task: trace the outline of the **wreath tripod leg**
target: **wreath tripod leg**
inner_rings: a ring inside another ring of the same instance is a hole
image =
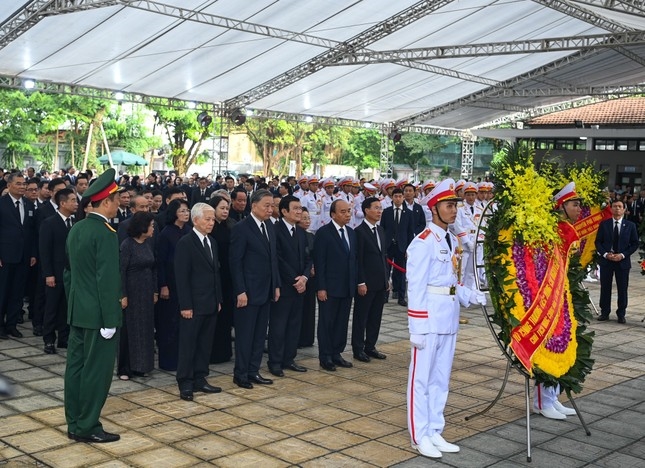
[[[503,377],[502,385],[497,395],[491,403],[485,408],[483,410],[469,416],[464,417],[467,422],[472,419],[483,415],[489,411],[500,399],[504,391],[509,377],[510,371],[512,365],[510,361],[507,361],[507,365],[504,378]]]
[[[527,450],[527,462],[531,462],[531,438],[530,421],[531,411],[530,388],[530,380],[527,375],[525,378],[525,394],[526,416],[526,428]]]
[[[571,390],[566,388],[565,392],[569,401],[576,412],[577,415],[585,431],[587,436],[591,436],[591,433],[586,424],[580,411],[571,395]]]

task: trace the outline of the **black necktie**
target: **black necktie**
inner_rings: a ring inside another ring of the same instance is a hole
[[[268,241],[268,238],[266,230],[264,223],[263,221],[260,225],[263,237]]]
[[[344,246],[346,251],[349,252],[349,245],[346,238],[344,229],[342,228],[340,228],[341,237],[343,242],[343,246]]]
[[[17,212],[18,213],[18,217],[21,224],[23,222],[20,210],[20,202],[18,199],[15,203]]]
[[[204,247],[206,254],[208,258],[211,263],[213,262],[213,259],[212,252],[207,239],[208,238],[204,237],[203,242]]]
[[[375,225],[372,229],[373,232],[378,246],[379,250],[381,250],[380,240],[378,234],[377,228]]]
[[[614,253],[618,253],[619,230],[618,225],[619,221],[615,221],[613,232],[613,236],[612,249]]]
[[[395,208],[395,224],[398,225],[400,220],[400,217],[399,212],[400,208]]]
[[[295,235],[295,227],[291,227],[291,236],[294,237]]]
[[[452,250],[452,245],[449,232],[447,232],[445,237],[448,244],[450,250]]]
[[[66,220],[66,225],[69,231],[70,228],[71,230],[72,225],[72,221],[71,218],[68,217]]]
[[[470,208],[471,214],[474,214],[474,208],[471,204]]]

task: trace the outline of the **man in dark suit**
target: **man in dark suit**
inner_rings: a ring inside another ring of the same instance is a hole
[[[136,212],[143,211],[150,211],[150,207],[148,201],[143,195],[138,195],[130,199],[130,212],[133,216]],[[119,245],[119,247],[128,236],[128,227],[131,223],[132,217],[129,217],[123,221],[118,224],[117,232]],[[158,228],[155,222],[155,235],[158,231]]]
[[[16,328],[23,305],[23,295],[29,267],[36,264],[36,238],[34,205],[24,197],[26,186],[25,178],[20,172],[10,173],[7,179],[8,193],[0,198],[0,339],[6,339],[9,335],[19,339],[23,335]]]
[[[192,192],[190,202],[191,207],[198,203],[208,203],[214,188],[208,186],[208,179],[205,177],[200,177],[198,180],[198,185],[192,189]]]
[[[630,256],[638,249],[639,241],[636,225],[624,218],[625,206],[621,200],[614,200],[611,204],[612,218],[601,222],[598,231],[595,242],[598,255],[598,263],[600,267],[600,281],[601,285],[600,302],[601,313],[597,320],[602,321],[607,321],[610,313],[613,278],[615,276],[616,280],[618,299],[618,308],[616,312],[618,323],[626,323],[625,315],[628,302],[628,283],[631,266]]]
[[[235,189],[231,194],[231,207],[229,216],[233,219],[238,222],[245,218],[249,216],[250,210],[250,206],[247,202],[247,195],[245,191],[240,189]]]
[[[311,271],[312,262],[306,250],[306,238],[304,230],[297,226],[302,216],[302,207],[300,202],[296,197],[288,195],[280,199],[279,204],[280,220],[275,224],[276,242],[279,274],[282,286],[279,300],[271,304],[269,320],[268,345],[268,366],[271,373],[278,377],[284,376],[283,369],[288,369],[298,372],[305,372],[306,368],[295,363],[303,313],[303,302],[307,284]]]
[[[414,237],[414,225],[415,221],[413,212],[406,209],[404,202],[403,191],[397,188],[392,191],[392,205],[384,210],[381,219],[381,225],[385,231],[386,237],[386,251],[388,256],[400,269],[405,269],[406,261],[405,253],[408,246]],[[398,295],[398,304],[407,308],[407,302],[405,299],[406,286],[405,281],[405,274],[397,268],[392,269],[392,266],[388,265],[388,277],[391,270],[392,276],[392,291]]]
[[[78,208],[78,200],[75,193],[72,189],[66,188],[56,192],[55,202],[58,207],[58,214],[50,217],[42,222],[39,233],[39,255],[42,277],[45,283],[45,306],[43,320],[43,329],[44,351],[47,355],[56,353],[56,341],[58,338],[58,348],[67,348],[69,329],[67,325],[67,300],[65,294],[63,279],[63,274],[66,264],[65,247],[68,233],[72,226],[73,222],[72,216]]]
[[[314,263],[317,294],[319,305],[319,318],[317,332],[319,348],[319,360],[322,368],[329,371],[335,371],[337,366],[349,368],[353,365],[341,356],[346,344],[351,303],[357,287],[357,244],[355,232],[347,226],[351,218],[351,206],[345,201],[341,199],[333,201],[330,208],[331,222],[321,227],[316,233],[314,241]]]
[[[46,219],[56,214],[58,206],[55,203],[55,196],[58,191],[66,188],[65,181],[61,178],[57,178],[50,181],[47,186],[50,196],[50,198],[39,206],[36,213],[36,218],[37,228],[39,231],[40,224]]]
[[[113,229],[118,230],[119,223],[120,223],[132,216],[130,208],[130,199],[131,197],[127,187],[124,186],[118,189],[118,196],[119,206],[117,210],[116,216],[111,220],[111,224]]]
[[[365,217],[363,222],[355,230],[358,249],[358,294],[355,298],[352,331],[352,346],[354,358],[364,362],[369,362],[371,357],[378,359],[386,359],[385,355],[377,350],[375,346],[378,339],[386,291],[389,286],[386,257],[384,247],[386,243],[386,236],[382,227],[378,226],[382,213],[382,208],[379,200],[374,197],[368,197],[362,203],[361,208]]]
[[[221,309],[222,295],[217,246],[214,239],[209,236],[215,222],[215,211],[211,206],[203,203],[197,203],[191,210],[193,229],[191,233],[181,238],[177,244],[175,255],[175,272],[177,293],[181,315],[179,327],[179,344],[178,361],[176,377],[180,392],[180,399],[188,401],[193,401],[193,392],[220,393],[222,388],[211,385],[205,380],[209,373],[209,361],[216,322],[217,314]]]
[[[406,208],[414,214],[413,235],[415,236],[421,233],[426,228],[426,215],[421,205],[415,201],[415,196],[416,192],[415,187],[411,184],[406,184],[403,189],[403,192]]]
[[[259,189],[252,195],[250,215],[233,226],[231,234],[231,241],[229,254],[233,286],[237,308],[234,312],[235,342],[235,354],[234,383],[240,387],[248,389],[253,388],[253,384],[272,384],[273,380],[263,378],[259,373],[266,335],[271,301],[278,301],[280,297],[280,279],[278,269],[276,238],[274,227],[269,221],[273,208],[273,199],[269,190]]]
[[[639,226],[642,219],[642,213],[643,207],[642,200],[636,195],[632,195],[629,200],[626,207],[626,212],[628,212],[627,219],[632,222]]]

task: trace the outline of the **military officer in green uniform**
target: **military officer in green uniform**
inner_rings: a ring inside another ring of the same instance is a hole
[[[90,198],[93,210],[86,218],[75,224],[68,235],[66,249],[69,265],[66,288],[68,295],[68,322],[70,326],[64,388],[65,410],[69,438],[77,441],[100,443],[117,441],[121,436],[103,431],[99,418],[111,384],[117,347],[116,330],[122,325],[121,293],[117,234],[107,221],[115,217],[119,202],[116,196],[115,169],[108,169],[83,194],[84,199]]]

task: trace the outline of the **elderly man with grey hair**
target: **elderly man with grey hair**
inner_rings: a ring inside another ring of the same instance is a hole
[[[175,272],[177,293],[181,316],[179,326],[178,361],[176,379],[178,383],[181,400],[192,401],[194,392],[215,393],[221,392],[221,388],[210,385],[206,379],[209,373],[209,361],[217,316],[222,304],[222,294],[217,246],[215,240],[209,235],[215,223],[215,210],[209,205],[201,202],[195,204],[191,210],[193,230],[178,241],[175,253]]]

